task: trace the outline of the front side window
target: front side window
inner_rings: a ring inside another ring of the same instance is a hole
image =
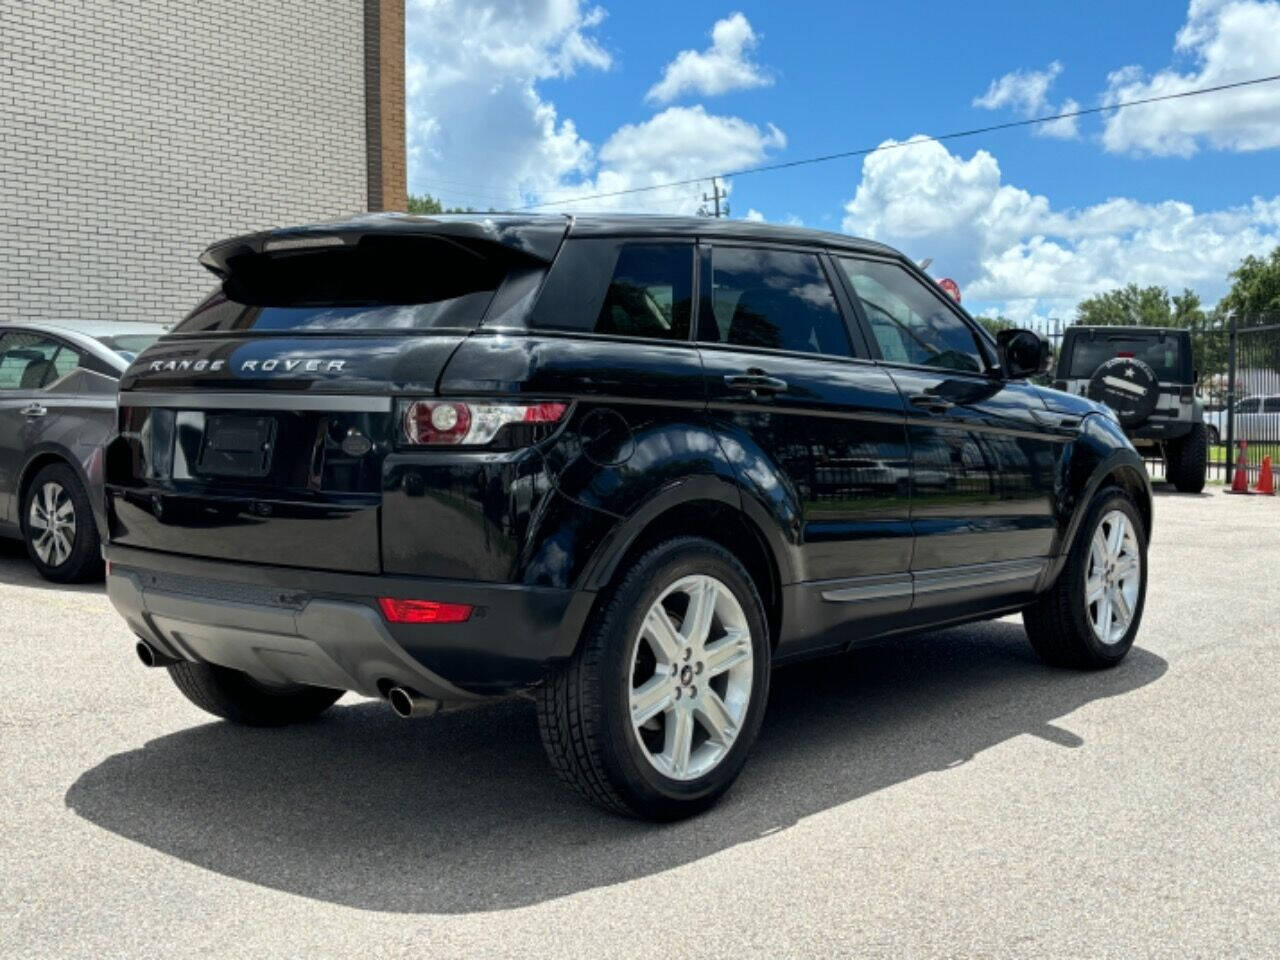
[[[80,356],[76,351],[45,335],[34,333],[11,332],[0,337],[0,390],[33,390],[42,389],[73,370],[79,365]]]
[[[814,254],[780,250],[716,246],[712,253],[712,274],[709,298],[710,315],[701,317],[699,335],[700,340],[750,347],[844,356],[851,354],[848,332],[819,258]]]
[[[1259,412],[1261,402],[1259,398],[1251,398],[1240,401],[1236,407],[1236,413],[1255,413]]]
[[[884,361],[976,373],[984,372],[984,362],[973,331],[943,303],[939,296],[900,266],[880,261],[840,258],[839,262],[862,305]]]
[[[1264,400],[1262,410],[1267,413],[1280,413],[1280,397],[1272,397]]]

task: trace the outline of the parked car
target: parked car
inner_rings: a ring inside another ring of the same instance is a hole
[[[1236,401],[1233,440],[1238,441],[1280,443],[1280,394],[1249,397]],[[1216,444],[1226,441],[1228,434],[1228,415],[1226,409],[1221,409],[1205,416],[1210,442]]]
[[[1065,329],[1054,382],[1056,388],[1112,406],[1128,437],[1140,451],[1160,456],[1164,460],[1166,477],[1179,492],[1200,492],[1206,483],[1207,449],[1210,437],[1202,405],[1195,392],[1197,378],[1189,333],[1186,329],[1077,325]]]
[[[66,321],[59,323],[0,323],[0,535],[23,539],[37,571],[56,583],[101,578],[100,532],[103,528],[101,445],[115,429],[117,380],[132,359],[164,331],[157,324]]]
[[[222,282],[175,329],[135,360],[120,384],[120,435],[107,449],[108,589],[146,664],[167,667],[179,690],[207,712],[244,724],[279,724],[310,720],[348,690],[386,699],[402,717],[523,690],[536,700],[542,740],[557,772],[590,800],[622,813],[665,820],[707,808],[738,776],[761,725],[773,665],[911,631],[1022,611],[1032,646],[1050,663],[1092,668],[1116,665],[1131,647],[1143,613],[1152,498],[1143,463],[1107,407],[1026,382],[1048,366],[1048,343],[1027,330],[992,339],[906,257],[878,243],[795,228],[689,218],[467,216],[420,218],[389,215],[242,236],[210,246],[201,260]]]

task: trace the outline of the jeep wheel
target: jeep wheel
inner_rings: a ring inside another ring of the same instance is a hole
[[[22,530],[28,553],[36,569],[45,579],[62,584],[102,578],[103,573],[99,536],[89,499],[72,468],[62,462],[41,468],[28,489],[22,507]]]
[[[277,686],[258,682],[243,672],[212,664],[182,661],[167,668],[175,685],[194,705],[211,714],[238,724],[253,726],[279,726],[308,721],[319,715],[342,696],[343,691],[339,690],[295,684]]]
[[[1218,428],[1212,425],[1207,425],[1208,443],[1212,445],[1217,445],[1221,443],[1221,440]]]
[[[1165,475],[1179,493],[1200,493],[1205,486],[1207,465],[1208,433],[1204,423],[1195,423],[1189,435],[1167,444],[1165,454]]]
[[[1113,487],[1098,493],[1055,584],[1022,613],[1030,644],[1041,658],[1052,665],[1097,669],[1117,665],[1129,651],[1140,624],[1145,599],[1147,540],[1146,530],[1134,504],[1121,489]]]
[[[743,768],[762,721],[770,677],[770,649],[764,609],[755,585],[740,563],[719,544],[688,536],[659,544],[634,561],[603,599],[574,656],[550,676],[539,698],[539,724],[544,746],[559,776],[590,800],[618,813],[654,820],[674,820],[704,810],[728,789]]]

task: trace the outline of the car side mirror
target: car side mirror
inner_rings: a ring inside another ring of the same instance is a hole
[[[997,343],[1002,374],[1007,379],[1023,379],[1046,372],[1050,364],[1052,353],[1050,344],[1045,338],[1031,330],[1021,329],[1001,330],[997,335]]]

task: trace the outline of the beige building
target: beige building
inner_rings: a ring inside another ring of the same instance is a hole
[[[0,0],[0,320],[73,318],[176,321],[212,284],[195,259],[205,244],[235,232],[405,206],[404,71],[404,0]]]

